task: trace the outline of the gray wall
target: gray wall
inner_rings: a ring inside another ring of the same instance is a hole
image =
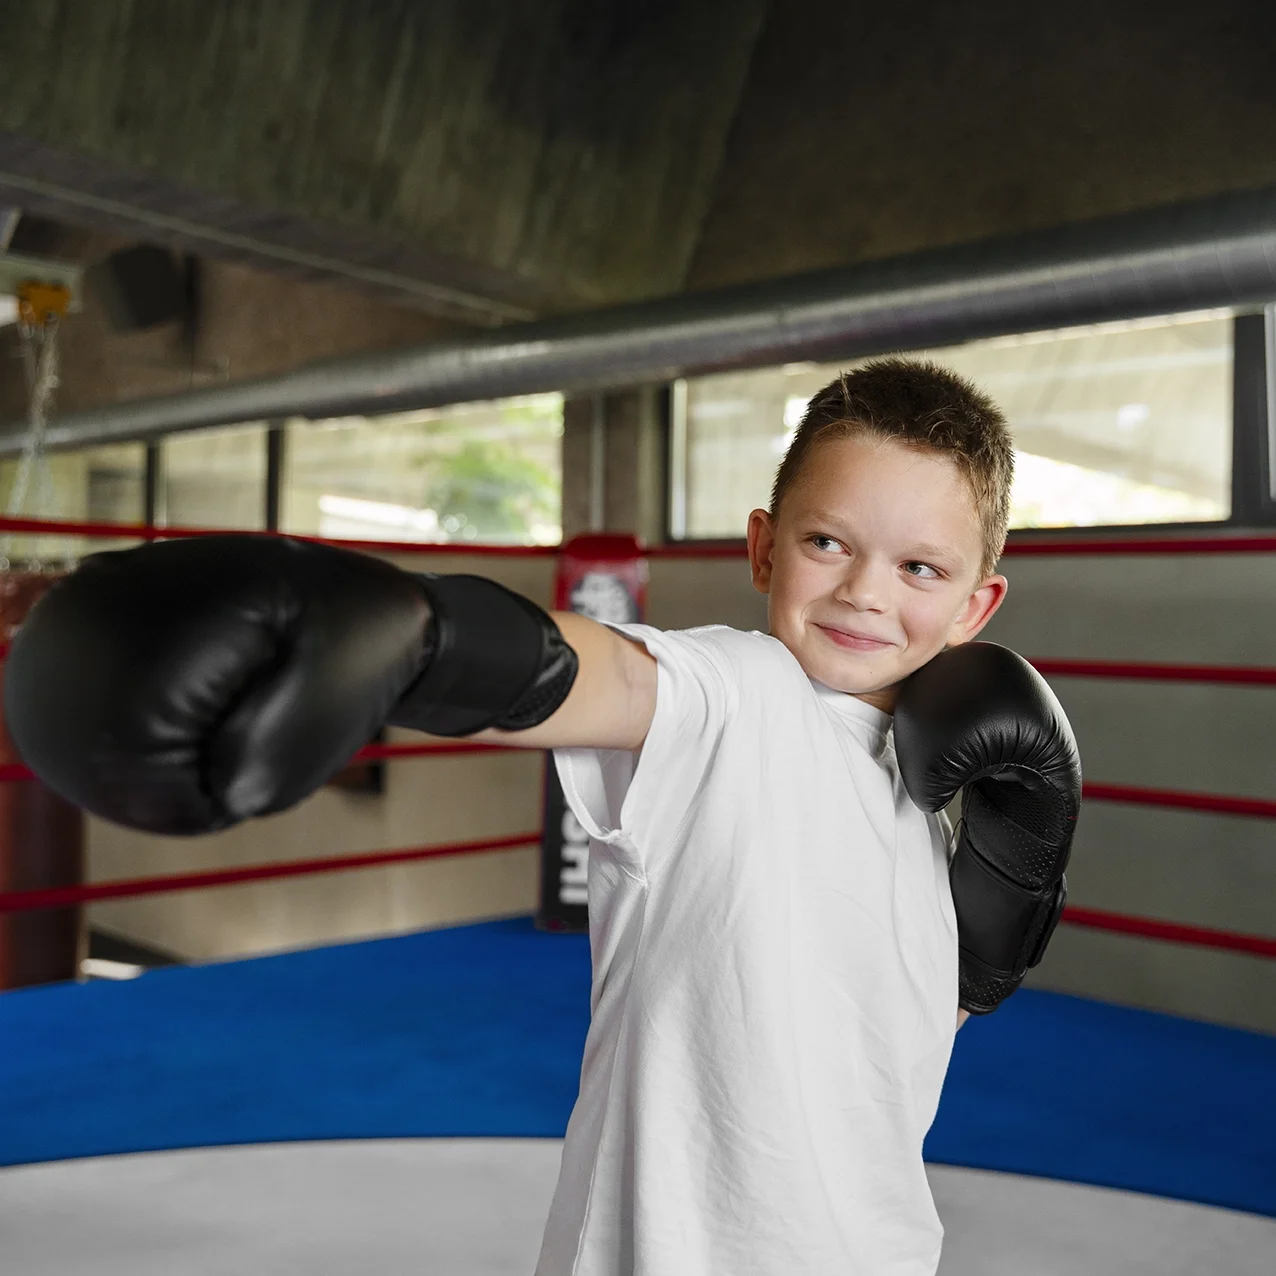
[[[1047,558],[1010,556],[1003,565],[1012,590],[985,635],[1030,656],[1271,667],[1276,613],[1276,558],[1269,554],[1210,555]],[[1070,876],[1071,900],[1080,905],[1241,932],[1276,936],[1276,827],[1268,820],[1091,801],[1083,809]],[[1276,689],[1060,678],[1051,681],[1075,728],[1087,780],[1276,799]],[[1267,1031],[1276,1031],[1276,962],[1242,954],[1220,952],[1063,926],[1031,982],[1040,986]]]

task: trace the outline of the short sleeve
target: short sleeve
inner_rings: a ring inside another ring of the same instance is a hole
[[[927,817],[937,844],[942,850],[945,862],[950,864],[956,849],[956,831],[952,812],[956,812],[959,818],[960,811],[959,800],[955,800],[948,808],[944,808]]]
[[[611,623],[608,627],[644,645],[657,662],[657,695],[652,723],[640,751],[560,748],[553,755],[567,805],[592,838],[613,848],[631,871],[646,872],[652,850],[673,840],[693,805],[731,713],[734,695],[723,654],[708,630],[662,631],[645,625]]]

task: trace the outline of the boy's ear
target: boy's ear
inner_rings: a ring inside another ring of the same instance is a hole
[[[769,513],[763,509],[755,509],[750,513],[747,531],[747,541],[753,587],[761,593],[769,593],[772,569],[772,558],[775,542],[774,524]]]
[[[974,639],[996,612],[1004,600],[1008,587],[1008,580],[1002,575],[994,575],[987,578],[971,594],[962,610],[950,628],[945,646],[956,646]]]

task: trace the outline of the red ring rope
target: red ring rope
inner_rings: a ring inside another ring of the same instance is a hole
[[[1044,676],[1131,680],[1152,680],[1260,686],[1276,685],[1276,668],[1248,666],[1221,666],[1190,664],[1185,665],[1150,662],[1122,662],[1064,659],[1033,659],[1028,662]]]
[[[1276,959],[1276,939],[1171,922],[1067,905],[1061,920],[1074,925],[1194,946],[1242,952]]]
[[[541,834],[537,831],[494,839],[313,859],[270,863],[232,869],[211,870],[151,878],[127,879],[84,885],[14,892],[0,892],[0,914],[39,909],[63,908],[91,902],[203,888],[412,862],[428,859],[503,850],[539,843]]]
[[[147,541],[194,538],[229,534],[271,537],[286,536],[290,539],[325,544],[377,553],[468,554],[520,557],[554,557],[561,551],[559,546],[498,545],[461,542],[401,542],[376,540],[328,539],[297,533],[260,530],[154,526],[66,520],[49,520],[0,517],[0,532],[25,533],[35,535],[63,535],[102,539],[138,539]]]
[[[1271,800],[1087,782],[1083,787],[1083,798],[1088,800],[1111,801],[1142,805],[1262,818],[1276,818],[1276,801]],[[375,745],[363,749],[351,759],[351,763],[404,757],[492,752],[534,752],[513,747],[470,742],[441,745]],[[22,764],[0,764],[0,782],[35,779],[31,770]]]
[[[1016,539],[1013,531],[1004,548],[1005,556],[1095,556],[1266,553],[1276,551],[1276,537],[1227,535],[1148,538],[1139,536],[1110,536],[1092,539],[1064,539],[1054,540]],[[739,542],[693,542],[675,543],[644,548],[644,556],[651,558],[745,558],[748,550]]]
[[[1151,806],[1264,818],[1276,818],[1276,801],[1232,796],[1195,793],[1135,786],[1095,783],[1084,783],[1082,788],[1083,798]]]
[[[365,746],[350,759],[350,764],[398,758],[422,756],[439,756],[495,752],[532,752],[511,746],[469,741],[456,741],[443,743],[419,744],[382,744]],[[0,764],[0,782],[11,781],[34,780],[35,776],[29,767],[21,763]]]
[[[1179,681],[1188,683],[1269,686],[1276,685],[1276,667],[1250,666],[1221,666],[1194,664],[1172,664],[1156,662],[1121,662],[1069,659],[1033,659],[1028,661],[1036,670],[1046,676],[1072,677],[1086,679]],[[8,655],[8,643],[0,643],[0,662]]]
[[[0,914],[67,907],[108,900],[371,867],[429,859],[512,849],[538,843],[540,832],[497,839],[328,858],[258,865],[240,868],[98,883],[84,886],[0,893]],[[1276,959],[1276,939],[1163,921],[1068,905],[1061,920],[1074,925],[1198,947],[1241,952]]]
[[[376,552],[444,554],[479,554],[546,557],[558,555],[562,546],[508,546],[460,542],[399,542],[351,540],[331,540],[294,533],[253,530],[182,527],[157,527],[135,524],[72,520],[0,518],[0,531],[38,535],[73,535],[97,538],[150,540],[218,535],[237,530],[254,535],[288,535],[294,539],[315,541]],[[1053,540],[1014,539],[1014,532],[1005,547],[1005,555],[1074,556],[1116,555],[1234,553],[1267,553],[1276,551],[1276,536],[1222,534],[1155,538],[1139,535]],[[644,548],[647,558],[743,558],[748,552],[739,541],[722,542],[681,542]]]

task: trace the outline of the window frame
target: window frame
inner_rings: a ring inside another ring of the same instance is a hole
[[[1232,516],[1225,525],[1232,527],[1270,527],[1276,525],[1276,431],[1272,430],[1276,415],[1276,306],[1270,305],[1260,311],[1237,314],[1233,321],[1233,403]]]
[[[1008,544],[1050,539],[1107,539],[1127,535],[1201,533],[1276,526],[1276,420],[1276,307],[1276,303],[1257,310],[1236,309],[1232,319],[1233,376],[1232,388],[1231,513],[1226,520],[1110,524],[1038,528],[1016,528],[1009,531]],[[687,503],[687,378],[680,378],[670,386],[669,448],[665,502],[666,544],[714,549],[744,545],[745,537],[686,537]]]

